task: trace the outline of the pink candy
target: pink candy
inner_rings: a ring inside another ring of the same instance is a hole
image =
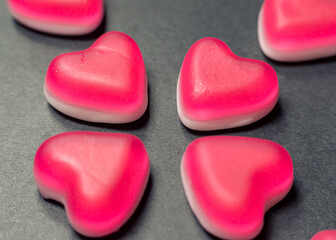
[[[293,163],[286,150],[278,144],[267,140],[244,137],[216,136],[214,137],[202,137],[192,142],[186,150],[183,156],[181,166],[181,172],[183,184],[189,204],[200,223],[210,233],[220,238],[229,239],[250,239],[256,237],[262,229],[264,218],[264,213],[271,207],[284,198],[291,188],[293,181]]]
[[[77,52],[66,53],[57,57],[51,62],[46,75],[45,84],[45,95],[49,103],[58,110],[72,117],[88,121],[110,123],[125,123],[134,121],[141,117],[146,110],[148,101],[147,84],[147,75],[143,59],[139,48],[134,40],[126,34],[119,32],[109,32],[102,35],[89,49]]]
[[[92,237],[97,237],[106,235],[116,231],[129,219],[140,201],[145,189],[149,175],[150,164],[148,155],[144,145],[137,137],[127,134],[88,132],[68,132],[51,137],[42,144],[36,153],[34,165],[34,177],[39,190],[44,198],[56,200],[64,205],[70,224],[81,234]]]
[[[215,38],[203,38],[192,45],[185,57],[180,72],[177,89],[177,103],[179,117],[186,127],[196,130],[213,130],[237,127],[246,125],[254,122],[260,119],[269,113],[273,108],[278,100],[279,88],[276,74],[272,67],[266,63],[258,60],[243,58],[235,55],[224,42]]]
[[[322,231],[317,233],[313,236],[311,240],[336,240],[336,230],[324,230]]]
[[[50,33],[64,35],[81,35],[89,33],[96,29],[100,24],[102,20],[104,12],[103,0],[88,0],[84,1],[78,0],[68,0],[64,1],[54,0],[7,0],[8,6],[11,13],[16,20],[25,25],[34,29],[45,32]]]
[[[265,0],[259,14],[259,21],[258,25],[259,41],[261,47],[264,53],[271,58],[280,61],[296,61],[309,60],[324,57],[332,56],[336,54],[336,1],[324,0]]]

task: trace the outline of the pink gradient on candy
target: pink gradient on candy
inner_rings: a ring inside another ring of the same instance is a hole
[[[291,188],[293,181],[293,165],[289,154],[282,146],[271,141],[255,138],[224,136],[201,137],[192,142],[187,148],[183,156],[181,166],[181,173],[184,187],[188,201],[195,215],[205,229],[212,234],[220,238],[231,239],[250,239],[256,237],[262,229],[265,212],[271,207],[284,198]]]
[[[312,240],[336,240],[336,230],[324,230],[322,231],[321,231],[315,234],[311,239]]]
[[[136,120],[142,116],[147,107],[147,75],[143,59],[139,48],[134,40],[126,34],[119,32],[108,32],[103,35],[89,48],[83,51],[67,53],[61,55],[57,57],[51,62],[46,75],[45,84],[45,91],[48,101],[57,109],[66,114],[79,119],[98,122],[118,123],[129,122]],[[65,105],[70,106],[89,111],[87,114],[78,114],[74,111],[69,111]],[[107,117],[100,119],[95,116],[104,113]],[[59,101],[63,105],[58,104]]]
[[[335,16],[336,8],[336,1],[324,0],[265,0],[259,14],[259,41],[262,49],[267,56],[276,60],[283,61],[296,61],[309,60],[318,58],[331,56],[336,54],[336,20]]]
[[[135,210],[144,192],[148,179],[150,166],[149,157],[143,144],[137,137],[127,134],[88,132],[68,132],[51,137],[42,144],[36,153],[34,165],[34,177],[38,188],[43,197],[56,200],[64,205],[69,221],[76,231],[86,236],[95,237],[103,236],[116,231],[127,221]]]
[[[187,127],[197,130],[211,130],[237,127],[249,124],[258,120],[268,114],[273,108],[277,101],[279,93],[278,83],[276,74],[272,67],[262,61],[240,57],[235,55],[224,42],[215,38],[204,38],[197,41],[188,51],[184,59],[180,72],[177,90],[177,94],[178,112],[181,120]]]
[[[68,35],[80,35],[90,33],[98,27],[102,20],[104,12],[103,0],[7,0],[8,6],[11,13],[18,21],[27,26],[37,30],[55,34]]]

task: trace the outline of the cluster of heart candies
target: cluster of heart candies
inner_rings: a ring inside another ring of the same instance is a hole
[[[51,137],[40,146],[36,154],[34,164],[34,178],[42,197],[56,200],[64,204],[69,221],[76,231],[86,236],[95,237],[107,235],[116,231],[128,220],[141,200],[149,177],[150,163],[144,144],[136,137],[130,134],[91,132],[68,132]],[[256,237],[262,229],[264,215],[267,210],[286,196],[292,186],[294,177],[291,157],[283,147],[271,141],[256,138],[225,136],[199,137],[187,147],[181,161],[181,176],[186,195],[192,210],[203,227],[212,234],[220,238],[231,239],[250,239]],[[148,101],[146,68],[139,47],[131,37],[121,32],[109,32],[104,34],[89,48],[83,51],[67,53],[58,56],[50,63],[45,80],[44,91],[48,102],[62,113],[81,120],[108,123],[127,123],[139,119],[147,109]],[[177,108],[179,116],[184,125],[191,129],[205,131],[238,127],[252,123],[266,116],[275,106],[280,93],[276,74],[272,67],[265,62],[236,56],[223,41],[215,38],[203,38],[192,45],[183,61],[177,84]],[[291,25],[291,14],[299,18],[303,12],[287,11],[287,9],[302,9],[302,0],[294,1],[284,0],[278,1],[266,0],[260,10],[258,27],[260,47],[268,57],[281,61],[298,61],[330,56],[336,53],[336,29],[325,26],[329,19],[334,19],[336,15],[321,14],[325,8],[336,9],[336,2],[326,1],[317,9],[313,1],[304,1],[305,7],[318,10],[311,11],[311,19],[320,19],[319,24],[296,23]],[[89,33],[99,26],[103,18],[104,6],[102,0],[90,1],[51,1],[7,0],[10,11],[19,22],[37,30],[59,35],[80,35]],[[323,239],[336,236],[336,229],[317,233],[312,239]]]

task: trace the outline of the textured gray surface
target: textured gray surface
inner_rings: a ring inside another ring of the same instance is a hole
[[[292,156],[295,170],[294,186],[288,196],[266,214],[264,229],[257,239],[308,239],[317,231],[328,228],[336,228],[336,104],[336,58],[296,64],[276,63],[264,57],[259,48],[257,40],[257,16],[262,0],[150,0],[118,1],[106,1],[106,15],[105,22],[98,31],[89,36],[76,38],[64,38],[35,32],[15,22],[8,13],[4,1],[0,3],[0,178],[0,239],[76,239],[83,238],[74,232],[68,223],[62,206],[53,202],[43,200],[36,188],[32,174],[34,154],[41,143],[53,135],[68,131],[81,130],[130,133],[139,137],[146,145],[151,161],[151,179],[144,198],[136,213],[121,231],[106,238],[111,239],[213,239],[200,226],[188,206],[181,183],[179,165],[184,150],[192,140],[205,135],[234,135],[258,137],[272,140],[284,146]],[[149,77],[150,103],[146,115],[135,123],[124,125],[102,125],[83,122],[64,116],[48,105],[43,95],[43,82],[48,65],[53,58],[61,53],[85,49],[102,33],[111,30],[123,31],[135,39],[143,54]],[[224,40],[237,55],[263,60],[271,64],[277,72],[280,86],[280,99],[275,109],[264,119],[250,126],[231,130],[202,133],[188,130],[180,122],[177,115],[175,91],[180,66],[189,47],[198,39],[208,35]]]

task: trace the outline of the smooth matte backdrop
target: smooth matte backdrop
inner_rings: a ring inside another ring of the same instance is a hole
[[[302,240],[309,239],[315,232],[325,229],[336,228],[336,81],[336,57],[304,63],[280,63],[272,61],[264,56],[259,47],[257,37],[257,19],[262,0],[112,0],[105,1],[106,11],[104,22],[95,33],[82,37],[61,37],[40,33],[25,27],[13,20],[6,7],[6,1],[0,2],[0,194],[0,239],[84,239],[69,226],[63,206],[43,199],[39,193],[33,179],[33,164],[35,152],[42,142],[55,134],[78,130],[130,133],[136,135],[144,142],[151,160],[151,177],[143,199],[135,214],[118,233],[110,235],[105,239],[142,239],[146,240],[163,239],[216,239],[201,228],[191,210],[185,196],[180,176],[180,163],[182,155],[189,143],[198,137],[212,135],[228,135],[247,136],[268,139],[283,145],[292,156],[295,176],[293,188],[284,200],[269,210],[265,216],[265,225],[258,239],[291,239]],[[146,65],[149,83],[149,107],[145,115],[137,122],[123,125],[97,124],[80,121],[63,115],[48,104],[43,94],[43,82],[50,61],[59,54],[86,49],[103,33],[114,30],[122,31],[130,35],[139,45]],[[280,87],[280,98],[275,108],[267,117],[249,126],[228,130],[209,132],[192,131],[183,126],[178,117],[176,107],[176,87],[179,70],[186,52],[196,40],[210,36],[220,38],[239,56],[263,60],[273,66],[277,73]]]

